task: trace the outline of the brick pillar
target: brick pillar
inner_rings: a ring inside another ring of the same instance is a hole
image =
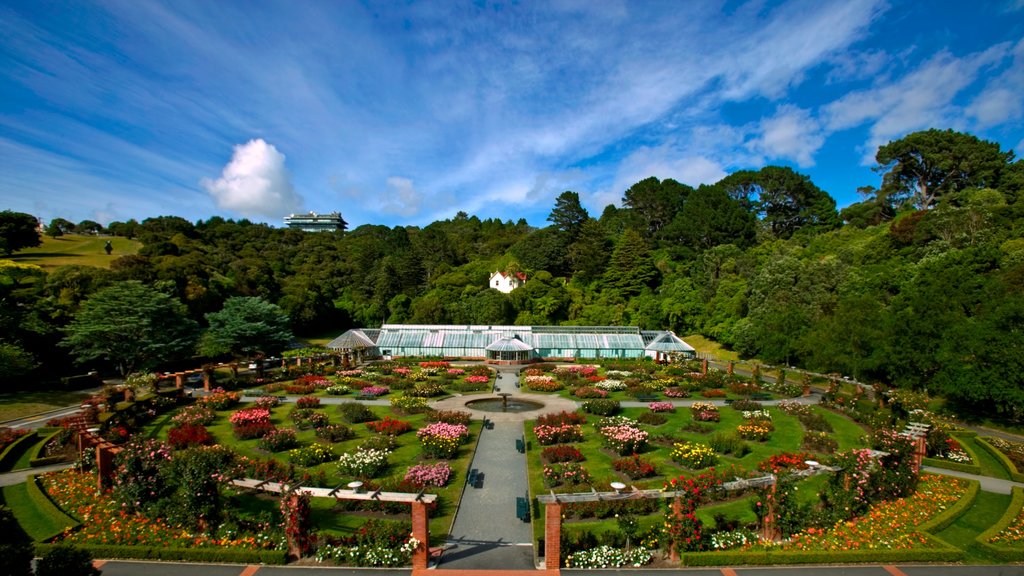
[[[183,389],[184,383],[183,373],[174,373],[175,387],[178,389]]]
[[[781,535],[777,533],[776,527],[775,510],[775,503],[776,485],[772,483],[771,489],[766,498],[764,504],[766,508],[763,524],[763,537],[767,540],[774,540]]]
[[[671,513],[672,517],[678,519],[682,517],[682,503],[680,497],[676,495],[671,505]],[[675,541],[670,541],[669,546],[669,554],[671,562],[676,563],[680,561],[680,556],[677,545]]]
[[[706,358],[702,360],[701,369],[702,376],[703,375],[707,375],[708,369],[708,361]]]
[[[560,568],[560,545],[562,513],[562,505],[556,502],[554,503],[546,503],[545,508],[545,569],[556,570]]]
[[[732,376],[734,373],[734,362],[729,360],[727,370],[728,375]]]
[[[119,448],[110,443],[102,441],[96,445],[96,460],[98,483],[98,489],[101,491],[106,487],[110,485],[113,479],[114,471],[114,458],[116,454],[120,452]]]
[[[412,566],[413,570],[426,570],[428,566],[429,533],[428,530],[428,515],[426,504],[422,502],[413,502],[411,505],[412,535],[421,544],[414,550],[412,558]]]
[[[915,472],[919,472],[922,465],[922,461],[926,454],[926,438],[922,436],[914,438],[914,449],[913,464]]]
[[[211,372],[203,370],[203,377],[204,391],[209,392],[211,389]]]

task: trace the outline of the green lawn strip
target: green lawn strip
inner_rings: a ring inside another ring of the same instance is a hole
[[[978,444],[976,437],[971,439],[964,439],[964,442],[970,444],[977,459],[976,463],[980,466],[982,475],[1001,479],[1010,479],[1009,473],[1003,465],[985,448]]]
[[[3,487],[3,498],[26,534],[35,541],[44,541],[60,534],[68,527],[74,525],[73,520],[61,513],[52,503],[48,506],[34,499],[30,493],[30,488],[26,482]]]
[[[80,405],[82,401],[89,397],[87,393],[76,391],[72,392],[66,391],[24,391],[22,392],[6,393],[0,394],[0,421],[5,421],[28,417],[37,414],[61,408]]]
[[[43,236],[41,246],[21,250],[9,258],[22,263],[36,264],[48,271],[64,265],[80,265],[109,268],[112,261],[122,256],[136,254],[142,245],[140,242],[121,237],[77,235],[70,234],[54,238]],[[114,248],[110,255],[105,254],[104,245],[109,240]]]
[[[864,446],[864,437],[868,434],[860,425],[843,415],[814,405],[812,409],[823,417],[834,429],[832,436],[838,443],[837,451],[843,451]]]
[[[49,434],[38,434],[35,440],[29,444],[14,463],[11,470],[21,470],[31,468],[31,462],[36,452],[36,448],[46,442]]]
[[[970,564],[987,564],[996,563],[1000,561],[991,551],[977,544],[975,539],[1003,515],[1010,503],[1011,496],[983,491],[979,493],[974,505],[951,525],[935,535],[941,539],[961,548],[965,553],[964,562]]]

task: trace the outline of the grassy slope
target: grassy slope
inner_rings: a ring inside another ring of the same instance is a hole
[[[142,245],[137,241],[121,237],[65,235],[57,238],[43,237],[42,246],[22,250],[11,256],[12,260],[24,263],[35,264],[48,271],[64,265],[82,265],[109,268],[111,262],[120,256],[136,254]],[[112,242],[113,252],[108,257],[103,247],[108,240]]]
[[[62,530],[65,526],[56,522],[53,518],[39,511],[36,505],[29,496],[26,484],[22,482],[11,486],[7,486],[2,489],[3,499],[11,510],[23,530],[34,540],[39,540],[50,537]]]
[[[0,422],[27,417],[38,413],[65,407],[78,405],[90,395],[84,392],[54,391],[26,391],[22,392],[0,394]]]
[[[1010,503],[1011,495],[997,494],[983,491],[979,493],[977,500],[973,506],[950,526],[937,534],[941,538],[964,550],[966,554],[964,562],[968,564],[979,564],[1000,563],[999,559],[994,557],[987,551],[975,543],[975,538],[981,533],[991,527],[993,523],[1001,517]]]

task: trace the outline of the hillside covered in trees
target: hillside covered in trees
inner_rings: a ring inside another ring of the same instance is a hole
[[[865,187],[863,201],[838,211],[832,197],[794,169],[775,166],[733,173],[717,183],[693,188],[672,180],[644,179],[623,192],[622,207],[609,206],[600,214],[588,214],[573,191],[560,194],[543,229],[518,221],[481,220],[464,212],[421,228],[365,225],[339,233],[306,233],[217,217],[194,223],[169,215],[107,226],[110,233],[138,238],[144,245],[138,254],[115,259],[109,269],[66,265],[49,274],[8,263],[0,287],[0,360],[6,381],[25,381],[70,372],[70,349],[59,344],[89,298],[105,287],[134,281],[168,295],[197,336],[180,338],[178,355],[194,355],[202,329],[232,296],[258,297],[283,309],[297,334],[340,333],[349,327],[401,323],[632,325],[706,335],[744,354],[769,362],[851,375],[863,380],[941,392],[963,412],[996,413],[1020,421],[1024,410],[1024,165],[996,144],[954,131],[929,130],[889,143],[877,151],[880,188]],[[487,278],[494,270],[526,272],[528,283],[507,295],[488,288]]]

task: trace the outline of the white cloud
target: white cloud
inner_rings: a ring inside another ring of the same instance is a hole
[[[821,112],[825,128],[829,132],[850,128],[867,122],[871,123],[869,141],[864,145],[862,164],[871,164],[877,148],[890,140],[913,131],[938,126],[945,126],[964,129],[963,111],[953,100],[977,79],[982,70],[1002,60],[1009,52],[1010,45],[1002,42],[984,51],[958,58],[945,51],[939,53],[896,81],[856,92],[852,92],[824,107]]]
[[[619,204],[622,196],[627,189],[640,180],[653,176],[661,180],[670,178],[691,186],[714,183],[724,177],[726,173],[721,165],[713,159],[680,151],[668,146],[662,146],[657,148],[641,147],[628,156],[620,165],[611,190],[598,196],[603,199],[609,199],[615,194],[614,203]]]
[[[235,146],[232,158],[224,168],[221,177],[213,180],[207,178],[201,179],[201,185],[214,199],[220,208],[248,216],[280,217],[290,212],[299,211],[303,206],[304,200],[292,187],[290,174],[285,165],[285,156],[262,139],[254,139],[244,144]]]
[[[985,87],[966,109],[967,114],[975,119],[979,127],[985,128],[997,125],[1013,119],[1019,119],[1024,113],[1024,48],[1024,39],[1014,47],[1012,61],[1006,70],[989,82]]]
[[[749,142],[748,147],[753,151],[770,159],[790,159],[802,167],[814,166],[813,156],[824,143],[824,137],[819,122],[806,110],[789,105],[779,106],[774,116],[762,119],[758,128],[760,135]]]
[[[826,78],[826,83],[830,84],[867,79],[873,77],[882,70],[891,58],[887,53],[881,50],[867,50],[865,51],[841,53],[831,60],[833,67],[829,72]]]
[[[374,207],[375,211],[382,213],[408,217],[419,214],[423,195],[417,191],[412,180],[407,178],[392,176],[386,179],[386,192],[381,195]]]

